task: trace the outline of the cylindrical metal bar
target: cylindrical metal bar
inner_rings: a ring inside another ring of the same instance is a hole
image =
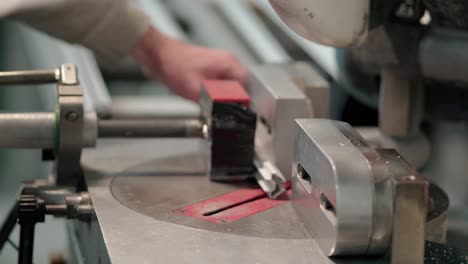
[[[203,122],[197,119],[179,120],[168,120],[159,119],[155,120],[99,120],[99,137],[201,137],[203,133]]]
[[[466,47],[468,47],[468,33],[461,31],[436,29],[438,30],[430,30],[423,38],[420,45],[419,56],[422,73],[425,77],[443,81],[451,81],[468,83],[468,76],[466,73],[466,69],[468,66],[468,54],[466,51]]]
[[[0,138],[0,149],[12,148],[17,149],[55,149],[57,128],[56,117],[55,113],[51,112],[49,113],[0,113],[0,128],[2,135]],[[95,113],[86,113],[85,116],[83,134],[83,147],[92,147],[96,145],[97,129],[97,121]]]
[[[0,138],[0,148],[29,148],[52,149],[54,148],[56,120],[54,113],[0,113],[0,127],[2,136]]]
[[[60,72],[57,68],[52,70],[42,70],[22,71],[0,72],[0,85],[9,85],[30,84],[40,84],[55,83],[59,80],[60,76]]]
[[[34,241],[35,223],[30,223],[26,224],[22,224],[21,226],[20,233],[20,239],[19,254],[18,263],[21,264],[32,264],[33,256]]]
[[[67,206],[64,204],[60,204],[56,205],[46,205],[46,214],[55,216],[56,217],[61,217],[66,216],[67,212]]]
[[[121,120],[102,120],[98,122],[94,113],[86,113],[84,117],[83,138],[83,147],[93,147],[96,143],[97,133],[101,137],[201,137],[203,134],[203,129],[204,123],[197,119],[185,119],[181,120],[175,119]],[[0,113],[0,128],[2,132],[2,137],[0,137],[0,148],[46,149],[55,149],[56,139],[57,126],[55,113]]]

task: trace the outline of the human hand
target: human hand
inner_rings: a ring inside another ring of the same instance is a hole
[[[227,79],[245,82],[247,75],[247,71],[245,67],[241,65],[235,56],[228,52],[224,51],[211,49],[193,45],[174,39],[164,35],[156,29],[152,28],[146,32],[143,38],[133,52],[133,55],[142,66],[145,72],[150,78],[162,80],[172,91],[181,96],[196,101],[199,99],[202,81],[205,79]]]

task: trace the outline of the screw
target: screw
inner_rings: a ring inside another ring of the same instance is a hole
[[[410,176],[406,176],[404,179],[408,181],[416,181],[416,177],[412,175]]]
[[[229,223],[229,221],[224,219],[217,220],[218,223],[224,223],[222,224],[226,223]]]
[[[67,112],[66,118],[68,121],[73,122],[77,121],[79,119],[79,115],[77,113],[73,112],[69,112],[68,114]]]
[[[181,210],[176,210],[176,213],[181,213],[182,214],[186,213],[186,210],[180,209]]]

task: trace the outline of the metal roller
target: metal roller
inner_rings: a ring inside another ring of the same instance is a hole
[[[171,119],[148,119],[144,120],[99,120],[99,137],[202,137],[204,123],[197,119],[187,119],[183,120]]]
[[[1,129],[0,148],[41,149],[54,149],[57,140],[56,135],[58,122],[55,113],[49,112],[51,113],[0,113],[0,125]],[[83,143],[84,147],[91,147],[95,146],[95,126],[96,118],[94,113],[87,113],[85,116],[83,134]]]
[[[51,149],[54,147],[55,135],[55,127],[56,119],[54,113],[0,113],[0,120],[1,133],[0,142],[0,148],[38,148]]]
[[[101,120],[98,122],[95,113],[86,113],[85,116],[83,134],[83,147],[93,147],[96,143],[96,133],[98,132],[99,137],[202,137],[204,123],[197,119],[173,120],[166,119],[126,120]],[[0,138],[0,148],[41,149],[54,149],[57,140],[56,135],[58,122],[55,113],[0,113],[0,126],[2,130],[2,135]]]
[[[24,71],[20,71],[0,72],[0,85],[7,85],[28,84],[46,84],[53,83],[57,82],[60,78],[60,72],[57,68],[52,70],[38,70]]]

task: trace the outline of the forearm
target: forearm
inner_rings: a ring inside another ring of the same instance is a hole
[[[69,42],[83,44],[97,53],[102,59],[115,60],[127,55],[132,55],[138,61],[149,77],[156,78],[163,81],[172,91],[186,98],[197,101],[200,95],[201,84],[204,79],[229,79],[244,82],[247,76],[247,70],[242,66],[234,55],[226,51],[216,50],[194,45],[177,40],[165,35],[151,26],[148,18],[144,13],[133,6],[131,0],[0,0],[0,17],[13,17],[21,20],[36,28],[63,39]]]
[[[11,3],[8,7],[4,4],[0,4],[0,10],[4,6],[4,15],[0,11],[0,15],[11,17],[22,21],[34,27],[51,35],[62,39],[68,42],[81,44],[93,50],[100,58],[111,61],[117,60],[125,56],[130,54],[145,32],[149,29],[150,25],[149,20],[146,15],[129,1],[125,0],[37,0],[32,3],[30,1],[18,0],[7,0]]]
[[[170,45],[175,41],[155,28],[151,27],[144,35],[137,44],[132,51],[132,56],[143,66],[146,73],[150,75],[151,78],[156,79],[160,76],[155,75],[156,72],[160,72],[162,67],[164,66],[162,60],[161,55],[166,50],[165,46]]]

